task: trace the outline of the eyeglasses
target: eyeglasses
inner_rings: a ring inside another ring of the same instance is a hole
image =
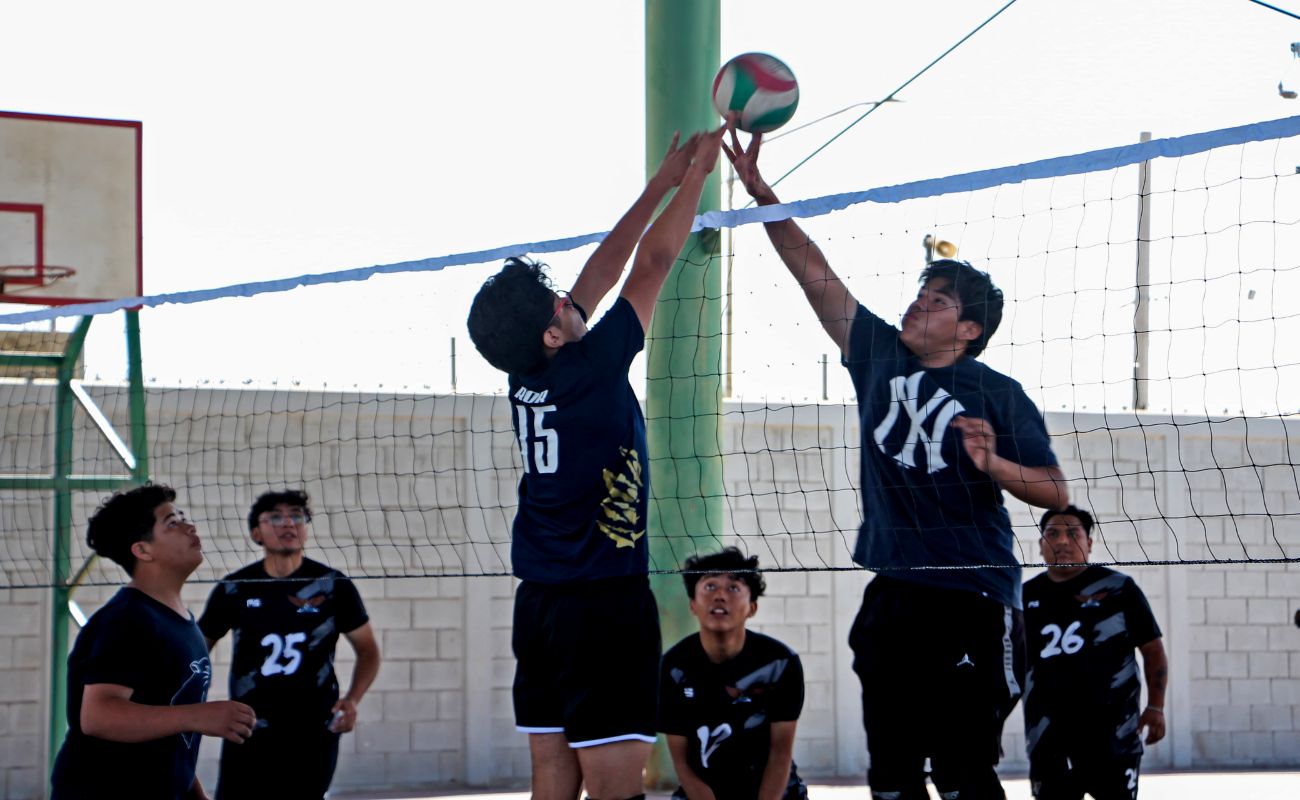
[[[270,513],[262,516],[260,521],[274,526],[278,526],[290,523],[297,525],[305,524],[308,520],[307,514],[293,513],[288,515],[277,513]]]
[[[554,313],[548,321],[546,327],[548,328],[557,323],[560,316],[565,307],[574,307],[575,305],[568,292],[556,291],[557,301]]]

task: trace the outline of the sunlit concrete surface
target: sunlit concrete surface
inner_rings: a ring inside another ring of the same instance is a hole
[[[1140,791],[1141,800],[1221,800],[1226,797],[1235,800],[1297,800],[1300,796],[1300,772],[1247,772],[1208,773],[1149,774],[1142,777]],[[415,800],[529,800],[528,791],[503,792],[419,794],[401,793],[339,793],[330,795],[338,800],[379,800],[386,798]],[[814,785],[809,787],[809,800],[866,800],[868,793],[863,785]],[[1026,778],[1004,780],[1008,800],[1031,800],[1032,796]],[[649,794],[653,800],[664,800],[668,795]],[[937,798],[932,789],[931,796]]]

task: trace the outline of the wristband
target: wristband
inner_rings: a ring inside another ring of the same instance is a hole
[[[1162,715],[1164,714],[1164,709],[1159,707],[1152,706],[1148,705],[1145,710],[1150,712],[1154,712],[1158,713]]]

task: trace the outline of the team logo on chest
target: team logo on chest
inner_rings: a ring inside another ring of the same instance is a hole
[[[1110,591],[1102,591],[1097,593],[1088,595],[1075,595],[1075,600],[1079,602],[1081,608],[1093,608],[1100,607],[1101,603],[1108,595]]]
[[[909,376],[897,376],[889,381],[890,403],[886,416],[874,430],[874,440],[877,448],[907,469],[915,469],[918,465],[918,451],[924,452],[927,473],[934,473],[948,466],[940,453],[943,441],[954,416],[965,410],[962,404],[941,387],[936,387],[933,395],[925,403],[920,403],[921,384],[926,372],[918,371]],[[890,453],[887,442],[896,425],[907,425],[905,439],[898,451]],[[932,420],[928,432],[925,425],[926,420]]]
[[[323,594],[319,594],[307,599],[301,598],[295,595],[289,595],[289,599],[292,604],[297,607],[297,613],[302,614],[311,614],[320,613],[320,607],[325,602],[326,596]]]

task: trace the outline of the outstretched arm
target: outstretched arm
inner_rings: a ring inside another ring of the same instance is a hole
[[[721,139],[726,127],[721,127],[714,131],[692,137],[687,146],[694,144],[692,157],[676,193],[660,215],[641,239],[630,274],[620,294],[633,306],[644,329],[648,331],[654,308],[663,285],[684,244],[693,222],[706,178],[716,165]]]
[[[603,298],[619,281],[630,256],[645,231],[656,208],[668,192],[680,183],[689,166],[698,138],[694,135],[679,147],[679,135],[675,133],[661,165],[633,205],[615,225],[588,259],[570,293],[571,297],[588,315],[592,315]]]
[[[831,268],[821,250],[791,218],[782,221],[765,223],[765,230],[782,261],[803,290],[807,300],[829,336],[847,357],[851,328],[859,304]],[[735,132],[734,121],[729,121],[732,146],[723,148],[747,191],[759,205],[779,204],[779,199],[760,173],[757,162],[762,140],[761,134],[753,135],[748,149],[743,148]]]

